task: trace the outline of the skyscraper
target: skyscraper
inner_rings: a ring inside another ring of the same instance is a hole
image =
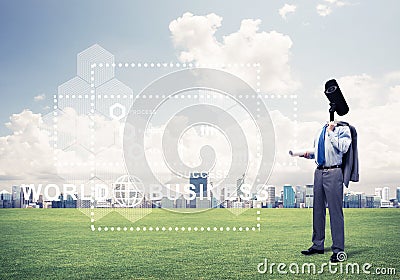
[[[169,199],[168,197],[163,197],[161,200],[161,207],[164,208],[174,208],[174,201]]]
[[[313,208],[313,185],[309,184],[307,185],[306,186],[306,194],[305,207],[308,208]]]
[[[366,196],[366,208],[379,208],[380,206],[380,197],[371,195],[370,196]]]
[[[296,197],[295,195],[296,201],[296,208],[304,208],[305,204],[306,196],[306,188],[307,187],[298,185],[297,187],[296,185]]]
[[[11,193],[5,190],[4,190],[0,192],[0,208],[11,208],[12,206],[12,197]]]
[[[203,198],[203,200],[207,200],[207,185],[208,173],[192,173],[190,177],[190,184],[194,186],[195,188],[194,190],[196,194],[196,199],[192,200],[191,199],[189,204],[190,208],[197,208],[196,202],[197,198],[201,196],[200,194],[202,194]]]
[[[382,188],[382,200],[387,201],[389,201],[390,197],[390,189],[389,187],[386,187]]]
[[[241,187],[244,183],[245,174],[243,174],[243,176],[238,179],[237,180],[237,199],[238,201],[242,201],[241,196],[242,194],[243,196],[243,191],[242,193]]]
[[[397,187],[396,192],[396,197],[398,202],[400,202],[400,187]]]
[[[348,192],[344,194],[343,208],[365,208],[367,205],[367,199],[365,194],[361,192]],[[368,202],[369,207],[373,202],[373,199],[371,203],[371,201]]]
[[[295,206],[295,193],[291,185],[285,185],[283,189],[283,207],[286,208],[294,208]]]
[[[28,186],[23,186],[25,187],[20,187],[20,195],[21,207],[24,208],[33,203],[33,193]],[[25,196],[25,194],[29,194],[29,197]]]
[[[12,186],[12,207],[15,208],[21,208],[22,206],[21,200],[22,200],[21,194],[21,190],[20,186]]]
[[[268,194],[267,207],[270,208],[275,208],[275,187],[273,186],[268,186],[267,190]]]
[[[176,200],[175,204],[176,208],[186,208],[186,201],[184,197],[182,196],[177,199]]]

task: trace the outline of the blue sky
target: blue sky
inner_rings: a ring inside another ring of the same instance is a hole
[[[364,94],[370,102],[352,116],[368,115],[368,106],[373,106],[373,101],[383,106],[390,103],[390,92],[400,81],[387,78],[391,74],[400,72],[398,47],[400,43],[399,33],[400,19],[398,15],[400,1],[340,1],[336,0],[300,1],[116,1],[28,1],[1,0],[0,8],[0,137],[11,133],[4,125],[12,114],[17,114],[26,109],[45,114],[51,111],[45,107],[52,105],[52,95],[56,93],[58,86],[76,75],[76,54],[96,43],[115,55],[116,61],[178,61],[183,46],[175,46],[168,25],[188,11],[197,17],[214,13],[222,18],[222,24],[215,33],[216,38],[221,44],[223,37],[238,31],[243,19],[260,19],[259,32],[275,31],[289,37],[292,42],[289,54],[289,65],[292,77],[301,83],[295,92],[302,98],[299,104],[299,120],[323,122],[325,115],[314,113],[314,111],[326,111],[326,99],[317,92],[326,80],[333,77],[347,81],[349,90],[345,94],[353,102],[349,107],[358,109],[356,102],[363,103]],[[378,143],[390,152],[399,152],[398,148],[391,144],[389,135],[385,135]],[[286,4],[295,5],[297,10],[283,18],[278,11]],[[318,4],[330,7],[330,13],[322,17],[317,11]],[[380,115],[369,120],[388,124],[389,117]],[[361,83],[366,79],[375,87],[366,93]],[[34,97],[45,93],[46,99],[34,102]],[[389,180],[388,184],[399,184],[398,176]]]
[[[274,30],[290,36],[294,43],[292,49],[291,65],[295,75],[301,77],[304,86],[311,88],[330,75],[335,76],[363,73],[374,75],[398,69],[398,53],[399,39],[398,32],[399,20],[396,14],[399,7],[398,1],[360,1],[333,11],[331,15],[324,17],[319,16],[315,10],[316,3],[324,1],[299,1],[287,2],[297,6],[297,11],[285,21],[278,15],[278,9],[285,3],[281,1],[106,1],[16,1],[2,0],[0,6],[0,32],[1,36],[0,53],[0,89],[1,99],[0,122],[4,124],[12,113],[17,113],[26,107],[40,113],[46,102],[33,102],[33,97],[43,93],[49,96],[56,91],[57,86],[75,74],[76,54],[94,43],[98,43],[113,53],[117,60],[145,60],[150,59],[171,61],[176,59],[176,51],[171,42],[168,26],[171,21],[188,11],[197,15],[204,15],[212,12],[223,17],[223,24],[217,33],[217,37],[237,30],[243,18],[262,19],[261,29],[267,31]],[[1,124],[0,132],[3,136],[7,132]]]

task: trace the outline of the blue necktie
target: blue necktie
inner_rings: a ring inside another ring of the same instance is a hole
[[[327,127],[326,125],[325,125],[320,135],[318,143],[318,151],[317,162],[318,166],[322,166],[325,162],[325,144],[324,146],[325,140],[325,135]]]

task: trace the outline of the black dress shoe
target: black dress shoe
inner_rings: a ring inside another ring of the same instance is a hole
[[[338,255],[337,253],[333,253],[331,257],[330,258],[330,262],[335,263],[339,262]]]
[[[324,250],[318,250],[311,247],[312,248],[309,248],[308,250],[304,250],[300,252],[305,255],[320,254],[324,254]]]

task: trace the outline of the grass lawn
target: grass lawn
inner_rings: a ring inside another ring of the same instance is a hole
[[[323,275],[293,274],[279,275],[275,267],[274,274],[261,274],[257,272],[257,265],[267,257],[269,263],[284,262],[288,266],[294,261],[301,267],[303,263],[314,262],[318,270],[323,262],[327,262],[331,254],[330,250],[331,240],[328,221],[326,234],[325,254],[306,257],[301,255],[300,251],[311,246],[312,216],[312,209],[260,209],[260,217],[261,231],[252,231],[252,227],[256,225],[257,209],[251,209],[237,217],[224,209],[217,209],[195,214],[180,214],[158,209],[135,223],[130,222],[114,211],[96,222],[96,230],[92,233],[89,218],[76,209],[0,209],[0,233],[1,243],[0,266],[0,279],[192,279],[381,279],[400,279],[400,269],[399,255],[400,249],[400,209],[345,209],[346,251],[349,261],[342,263],[372,264],[371,275],[361,274],[330,274],[326,268]],[[377,267],[395,268],[397,275],[372,275]],[[172,231],[161,231],[162,226],[173,227]],[[176,226],[185,227],[185,231],[175,231]],[[136,232],[136,227],[144,227],[148,230]],[[242,227],[242,231],[233,231],[232,227]],[[102,232],[97,230],[98,226],[102,227]],[[205,231],[200,231],[201,226],[205,227]],[[154,227],[153,231],[148,231],[149,227]],[[160,227],[160,231],[155,231],[155,227]],[[199,231],[194,231],[193,227],[198,227]],[[232,230],[226,232],[226,226]],[[135,231],[129,230],[132,225]],[[129,228],[124,232],[123,227]],[[193,228],[189,233],[188,227]],[[208,233],[207,227],[212,228]],[[219,230],[222,225],[224,231]],[[105,226],[109,229],[106,233]]]

